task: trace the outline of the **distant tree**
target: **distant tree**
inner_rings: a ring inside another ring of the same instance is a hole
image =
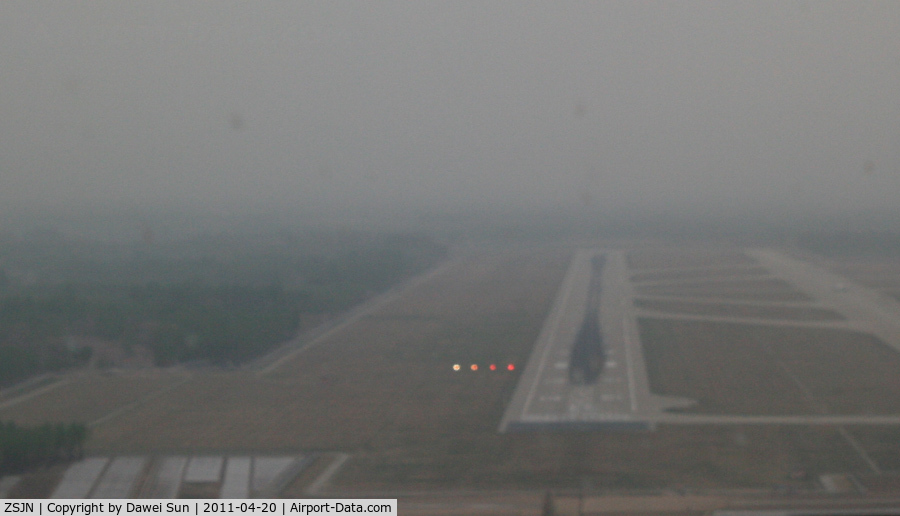
[[[87,364],[90,360],[93,355],[93,348],[86,346],[84,346],[72,352],[72,356],[76,363],[77,364],[82,366]]]
[[[37,467],[48,465],[56,462],[76,459],[83,457],[83,446],[89,434],[86,425],[79,423],[68,423],[46,424],[36,427],[21,427],[12,422],[0,423],[0,475],[21,473]]]

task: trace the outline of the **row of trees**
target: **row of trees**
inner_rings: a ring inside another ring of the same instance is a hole
[[[8,386],[40,373],[58,370],[85,363],[90,356],[83,351],[67,349],[64,338],[67,334],[74,333],[72,329],[85,312],[84,303],[72,294],[64,292],[47,295],[23,294],[0,296],[0,386]]]
[[[136,336],[139,343],[151,350],[158,366],[193,360],[202,360],[219,364],[237,364],[263,353],[294,335],[299,321],[299,307],[303,296],[296,292],[287,293],[278,289],[246,287],[208,287],[200,285],[182,285],[161,293],[157,302],[146,305],[142,314],[145,319],[155,322],[150,329]]]
[[[62,424],[46,424],[35,427],[23,427],[12,422],[0,423],[0,475],[15,474],[37,467],[80,458],[83,454],[83,446],[88,435],[87,425],[78,423]]]
[[[91,337],[117,343],[127,350],[139,345],[151,351],[157,365],[164,366],[191,360],[236,364],[263,353],[292,336],[297,329],[300,313],[316,307],[326,313],[336,308],[344,308],[352,303],[332,298],[347,296],[339,291],[310,294],[303,290],[286,291],[276,287],[230,286],[209,286],[198,283],[186,283],[172,286],[149,286],[51,289],[0,297],[0,386],[10,385],[42,372],[54,371],[83,364],[89,360],[91,348],[73,349],[66,345],[67,336]]]
[[[53,254],[37,243],[6,250],[0,242],[0,259],[18,263],[30,255],[42,281],[30,284],[10,281],[0,268],[0,386],[10,385],[34,375],[89,363],[92,351],[121,347],[127,353],[139,347],[149,351],[158,366],[190,361],[203,361],[216,364],[238,364],[263,354],[295,334],[303,314],[314,320],[349,308],[406,277],[425,270],[446,255],[446,248],[422,235],[403,234],[372,236],[337,234],[330,238],[314,236],[281,244],[227,239],[181,243],[167,247],[112,251],[107,261],[93,261],[91,249],[71,244],[70,252]],[[101,354],[96,363],[107,363]]]

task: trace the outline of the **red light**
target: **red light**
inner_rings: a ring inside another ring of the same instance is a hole
[[[513,371],[515,368],[514,364],[510,363],[507,367],[507,368],[509,371]]]
[[[494,364],[491,364],[489,367],[491,371],[495,371],[497,368],[498,367]]]

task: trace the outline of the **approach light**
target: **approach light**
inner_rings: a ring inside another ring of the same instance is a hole
[[[452,367],[454,371],[459,371],[461,368],[460,364],[454,364]]]
[[[497,368],[498,367],[494,364],[490,364],[489,368],[491,371],[495,371]]]
[[[470,367],[472,371],[477,371],[478,369],[478,365],[476,364],[472,364]]]
[[[507,368],[509,371],[513,371],[515,368],[514,364],[510,363],[511,364],[508,364]]]

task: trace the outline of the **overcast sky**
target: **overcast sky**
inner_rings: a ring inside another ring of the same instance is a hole
[[[715,211],[751,209],[763,212],[789,207],[812,211],[848,205],[859,211],[892,210],[900,198],[900,3],[818,2],[689,3],[603,2],[175,2],[0,1],[0,203],[6,206],[114,206],[188,205],[210,210],[299,206],[335,209],[352,205],[454,209],[491,205],[502,206]]]

